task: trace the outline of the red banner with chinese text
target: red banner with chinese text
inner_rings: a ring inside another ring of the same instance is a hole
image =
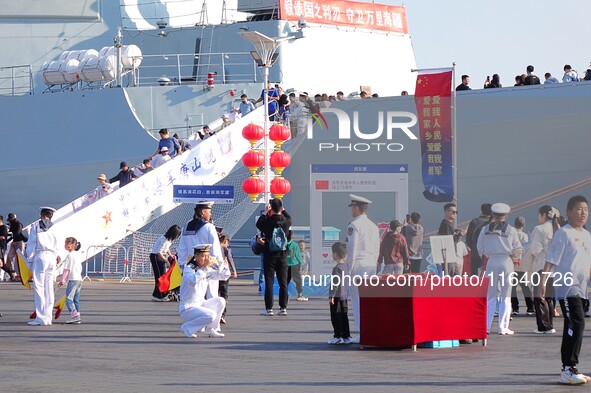
[[[380,30],[407,34],[408,32],[405,7],[401,6],[393,6],[370,3],[365,3],[341,0],[280,0],[280,18],[283,20],[294,21],[298,21],[302,14],[307,23],[313,23],[334,25],[356,27],[374,30]]]
[[[415,102],[419,124],[422,161],[422,176],[425,189],[423,193],[426,199],[436,202],[449,202],[453,200],[454,192],[453,175],[451,99],[452,86],[452,70],[443,69],[419,71],[417,79],[415,93]]]

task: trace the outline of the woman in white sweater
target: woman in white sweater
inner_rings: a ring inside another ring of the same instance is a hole
[[[547,277],[542,275],[542,271],[546,260],[546,255],[554,234],[559,227],[559,219],[560,215],[558,210],[549,205],[545,205],[539,208],[538,220],[539,224],[534,229],[532,233],[532,238],[527,255],[529,259],[526,263],[531,263],[530,271],[530,277],[534,286],[534,305],[536,316],[537,328],[533,332],[537,334],[553,334],[557,331],[553,328],[554,299],[554,291],[551,277],[547,280],[545,298],[540,297],[539,291],[542,280],[546,280]]]

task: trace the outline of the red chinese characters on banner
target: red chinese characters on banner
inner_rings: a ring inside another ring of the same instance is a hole
[[[368,29],[402,33],[407,34],[408,30],[406,18],[406,12],[404,6],[392,6],[370,3],[365,3],[341,0],[280,0],[280,15],[282,20],[298,21],[302,14],[307,23],[314,23],[335,25],[356,27]]]

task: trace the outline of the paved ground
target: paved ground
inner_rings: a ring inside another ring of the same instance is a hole
[[[315,298],[308,303],[290,302],[289,316],[266,318],[258,315],[263,305],[254,285],[234,285],[230,287],[231,301],[224,339],[186,338],[179,332],[180,319],[177,313],[177,303],[154,303],[150,301],[151,287],[149,283],[94,282],[84,284],[81,299],[83,325],[55,325],[48,327],[29,327],[26,323],[33,306],[32,293],[16,283],[0,283],[0,331],[1,341],[0,392],[254,392],[501,392],[547,392],[591,389],[591,386],[569,387],[558,385],[560,335],[562,331],[562,319],[557,320],[558,335],[538,336],[530,333],[535,327],[534,317],[516,317],[510,327],[518,332],[515,336],[491,336],[487,348],[476,344],[450,349],[420,349],[415,354],[409,350],[360,350],[358,346],[336,347],[324,344],[332,334],[326,299]],[[587,332],[583,346],[580,369],[585,372],[591,370],[591,338]],[[67,319],[65,314],[58,321]]]

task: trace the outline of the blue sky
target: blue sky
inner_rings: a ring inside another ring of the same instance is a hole
[[[524,73],[528,64],[534,65],[536,73],[542,81],[546,71],[561,80],[564,64],[569,64],[583,76],[591,61],[591,0],[571,0],[567,1],[549,0],[499,0],[493,1],[471,0],[411,0],[405,3],[410,34],[412,38],[418,67],[425,68],[450,66],[455,60],[458,74],[470,74],[472,88],[481,88],[487,75],[499,73],[503,86],[513,86],[515,75]],[[403,3],[395,0],[377,0],[376,3],[399,5]]]

